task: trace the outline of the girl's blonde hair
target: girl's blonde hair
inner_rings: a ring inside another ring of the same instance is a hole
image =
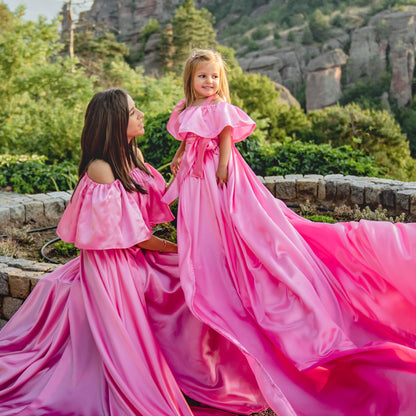
[[[186,62],[183,75],[185,100],[184,108],[191,106],[197,98],[192,81],[196,69],[199,64],[212,63],[218,64],[219,70],[219,87],[217,93],[224,101],[230,103],[230,97],[228,81],[226,75],[226,66],[219,52],[207,49],[195,49]]]

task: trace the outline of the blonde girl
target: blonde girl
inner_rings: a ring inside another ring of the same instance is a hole
[[[321,415],[399,416],[416,414],[416,325],[411,317],[416,316],[416,286],[413,279],[416,266],[416,224],[395,224],[371,221],[331,224],[313,223],[300,217],[270,193],[240,155],[234,144],[251,134],[255,125],[248,115],[230,103],[224,62],[216,51],[196,50],[187,60],[184,75],[184,98],[175,108],[168,123],[169,133],[182,142],[172,162],[172,171],[176,176],[164,197],[167,203],[179,197],[177,221],[179,262],[181,282],[188,306],[198,318],[226,337],[243,352],[267,403],[278,415]],[[252,397],[248,391],[229,383],[230,389]]]

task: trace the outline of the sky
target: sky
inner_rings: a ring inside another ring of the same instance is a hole
[[[66,1],[64,0],[0,0],[1,2],[5,3],[10,10],[14,11],[19,5],[24,4],[26,5],[26,12],[24,16],[24,20],[30,20],[37,21],[39,16],[42,15],[46,16],[47,20],[50,21],[58,15]],[[73,11],[75,15],[79,12],[90,8],[94,0],[72,0],[73,7]]]

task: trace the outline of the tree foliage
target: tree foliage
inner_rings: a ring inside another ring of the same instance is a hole
[[[376,161],[378,165],[387,168],[388,174],[397,179],[406,180],[416,180],[416,161],[411,156],[408,142],[399,125],[395,120],[393,115],[385,111],[362,109],[358,104],[350,104],[345,107],[336,106],[310,112],[308,118],[311,124],[309,129],[299,129],[296,136],[305,141],[312,141],[318,144],[328,143],[334,146],[349,145],[354,149],[361,150],[371,155]]]
[[[302,127],[307,128],[308,120],[304,111],[294,106],[289,106],[285,103],[280,101],[280,92],[277,91],[274,83],[266,76],[259,74],[254,74],[235,71],[230,76],[230,82],[231,96],[233,103],[242,108],[250,115],[257,115],[256,121],[264,120],[267,125],[266,132],[268,141],[280,141],[291,135]]]
[[[183,65],[193,48],[215,48],[217,44],[216,39],[216,32],[213,27],[214,21],[213,15],[206,9],[202,8],[197,10],[192,0],[184,0],[183,4],[177,9],[175,14],[171,21],[172,30],[171,35],[171,40],[164,38],[165,45],[162,45],[162,49],[170,50],[170,52],[165,58],[165,66],[173,69],[178,72],[182,71]]]
[[[67,58],[61,58],[58,54],[62,48],[56,23],[48,23],[42,18],[37,23],[23,20],[17,15],[10,13],[7,17],[7,23],[0,33],[0,76],[2,80],[0,87],[0,152],[42,153],[52,160],[59,160],[76,158],[79,151],[78,139],[80,132],[86,101],[91,97],[93,90],[93,79],[86,77],[81,70],[72,73],[73,63]]]
[[[313,12],[309,21],[309,28],[312,34],[313,38],[316,42],[323,42],[329,38],[330,34],[330,28],[331,26],[326,17],[321,11],[322,10],[318,9]]]
[[[363,176],[384,176],[385,170],[379,168],[373,158],[369,156],[364,152],[359,150],[354,150],[351,146],[347,145],[336,147],[326,144],[319,145],[312,143],[306,143],[288,138],[281,143],[276,143],[266,146],[260,147],[260,155],[256,159],[262,161],[260,170],[258,161],[255,170],[257,174],[265,176],[296,174],[318,174],[325,175],[338,173],[336,174]],[[250,156],[243,152],[247,158]]]
[[[126,61],[127,49],[110,34],[95,36],[87,30],[84,37],[76,39],[75,50],[78,57],[73,60],[66,57],[56,23],[50,24],[41,19],[37,22],[26,22],[21,19],[22,8],[11,14],[2,2],[0,8],[0,75],[2,79],[0,86],[0,153],[6,153],[43,155],[42,163],[55,167],[55,162],[70,161],[74,165],[78,162],[80,137],[86,106],[96,90],[112,87],[125,88],[145,115],[146,135],[138,139],[147,160],[157,167],[168,163],[179,145],[166,131],[166,123],[170,113],[183,94],[181,78],[171,72],[157,79],[145,76],[142,67],[131,68]],[[330,108],[306,114],[302,109],[282,103],[275,85],[267,76],[245,73],[239,66],[232,48],[217,46],[227,64],[233,103],[245,110],[258,124],[252,136],[238,145],[243,154],[258,174],[293,173],[342,173],[375,175],[384,171],[375,169],[373,158],[379,166],[386,167],[391,176],[398,179],[414,179],[415,167],[405,136],[391,114],[384,111],[365,109],[355,104]],[[177,29],[182,28],[185,35],[175,47],[183,51],[182,59],[178,53],[178,69],[188,55],[190,46],[215,47],[215,32],[212,26],[212,16],[205,10],[196,10],[192,1],[186,0],[175,14]],[[180,25],[180,21],[199,29],[200,35],[209,43],[193,45],[193,33]],[[407,120],[407,131],[414,132],[416,124],[410,114],[403,112],[400,117]],[[357,93],[351,89],[351,96]]]

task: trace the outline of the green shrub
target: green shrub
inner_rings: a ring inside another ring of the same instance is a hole
[[[323,215],[316,214],[312,215],[307,215],[303,217],[305,218],[315,222],[328,223],[335,223],[336,221],[331,217]]]
[[[294,33],[295,32],[291,31],[288,33],[287,40],[287,41],[292,42],[296,42],[296,38]]]
[[[328,143],[335,147],[348,144],[353,149],[360,150],[372,156],[379,167],[387,168],[387,174],[395,179],[407,181],[416,179],[416,162],[411,156],[408,142],[394,116],[386,111],[363,109],[356,104],[350,104],[345,107],[337,106],[330,107],[323,110],[316,110],[308,113],[308,118],[311,124],[296,131],[296,137],[306,142],[313,142],[319,144]]]
[[[54,244],[54,249],[56,253],[57,254],[61,256],[67,256],[78,255],[80,251],[81,250],[77,249],[73,243],[68,243],[63,241],[59,241],[55,243]]]
[[[164,168],[160,170],[168,181],[170,178],[170,172],[169,165],[179,146],[181,143],[168,133],[166,126],[170,116],[170,113],[166,112],[147,119],[145,127],[145,134],[137,138],[138,145],[143,153],[145,161],[149,163],[156,168]]]
[[[77,167],[73,164],[69,162],[63,162],[51,165],[46,164],[47,160],[45,156],[31,155],[6,155],[0,155],[0,187],[11,186],[15,192],[22,193],[43,193],[53,191],[63,191],[73,189],[77,182]]]
[[[311,31],[309,25],[305,27],[302,37],[302,44],[306,45],[310,45],[314,43],[314,39]]]
[[[313,143],[306,143],[288,138],[282,144],[276,143],[270,144],[266,146],[261,146],[257,143],[253,143],[250,149],[250,141],[246,144],[239,147],[243,156],[251,166],[257,175],[266,176],[294,174],[319,174],[323,175],[332,174],[337,174],[363,176],[384,176],[385,170],[378,167],[373,159],[362,151],[356,150],[347,145],[336,148],[334,148],[327,144],[318,145]]]
[[[313,12],[309,22],[309,27],[313,36],[314,40],[317,42],[323,42],[327,40],[330,36],[330,29],[331,27],[325,15],[318,9]]]
[[[270,29],[269,29],[265,26],[261,26],[259,27],[253,31],[251,35],[253,40],[261,40],[266,38],[270,33]]]

